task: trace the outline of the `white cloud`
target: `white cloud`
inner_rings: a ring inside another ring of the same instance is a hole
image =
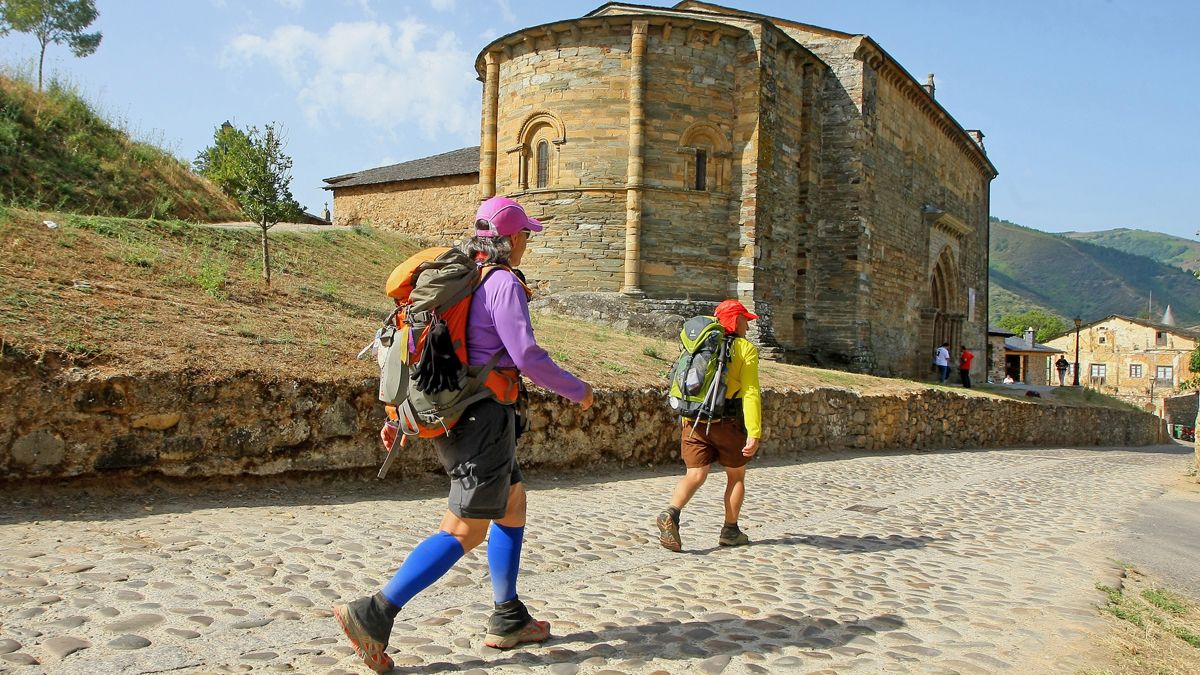
[[[430,5],[434,10],[443,12],[452,11],[456,5],[456,0],[430,0]]]
[[[439,32],[416,20],[408,19],[389,24],[370,21],[334,24],[322,35],[295,25],[281,26],[268,35],[239,34],[230,44],[230,54],[245,61],[269,63],[295,91],[297,102],[311,125],[338,121],[348,117],[377,129],[404,136],[414,127],[429,139],[447,133],[466,139],[478,134],[478,94],[472,54],[464,50],[453,32]]]
[[[502,17],[506,23],[511,25],[516,23],[517,19],[511,8],[510,1],[508,0],[494,0]]]
[[[293,11],[303,10],[304,0],[276,0],[277,3],[282,6]]]

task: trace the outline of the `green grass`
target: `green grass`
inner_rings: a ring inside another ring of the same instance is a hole
[[[1142,596],[1146,601],[1158,608],[1175,615],[1182,615],[1186,610],[1186,606],[1179,598],[1165,590],[1153,588],[1143,590]]]
[[[9,66],[0,68],[0,158],[0,192],[7,206],[134,218],[179,218],[202,221],[239,219],[240,208],[210,184],[193,173],[187,165],[159,147],[135,140],[83,98],[74,85],[52,77],[44,92],[37,92],[28,75]]]

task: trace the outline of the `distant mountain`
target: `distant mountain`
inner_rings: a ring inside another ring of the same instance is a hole
[[[1200,270],[1200,242],[1165,234],[1134,229],[1119,228],[1118,229],[1090,232],[1064,232],[1062,236],[1120,250],[1131,254],[1149,257],[1159,262],[1192,271]]]
[[[1085,321],[1113,314],[1145,316],[1149,298],[1153,296],[1153,320],[1158,320],[1169,303],[1180,327],[1200,324],[1200,279],[1180,268],[1143,256],[1069,237],[1041,232],[993,217],[991,224],[989,318],[993,323],[1004,314],[1036,307],[1044,308],[1066,318],[1080,314]]]

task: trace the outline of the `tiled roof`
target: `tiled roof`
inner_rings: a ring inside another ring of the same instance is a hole
[[[406,181],[436,177],[478,173],[480,159],[479,146],[473,146],[432,156],[392,165],[374,168],[324,179],[329,185],[323,189],[331,190],[354,186]]]

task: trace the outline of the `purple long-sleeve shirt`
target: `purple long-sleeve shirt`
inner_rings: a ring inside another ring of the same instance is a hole
[[[514,274],[502,269],[490,273],[472,298],[467,329],[468,359],[471,365],[484,365],[499,351],[505,351],[497,363],[497,367],[515,367],[535,383],[577,403],[582,401],[586,394],[586,384],[557,365],[545,350],[536,343],[532,329],[525,290]]]

